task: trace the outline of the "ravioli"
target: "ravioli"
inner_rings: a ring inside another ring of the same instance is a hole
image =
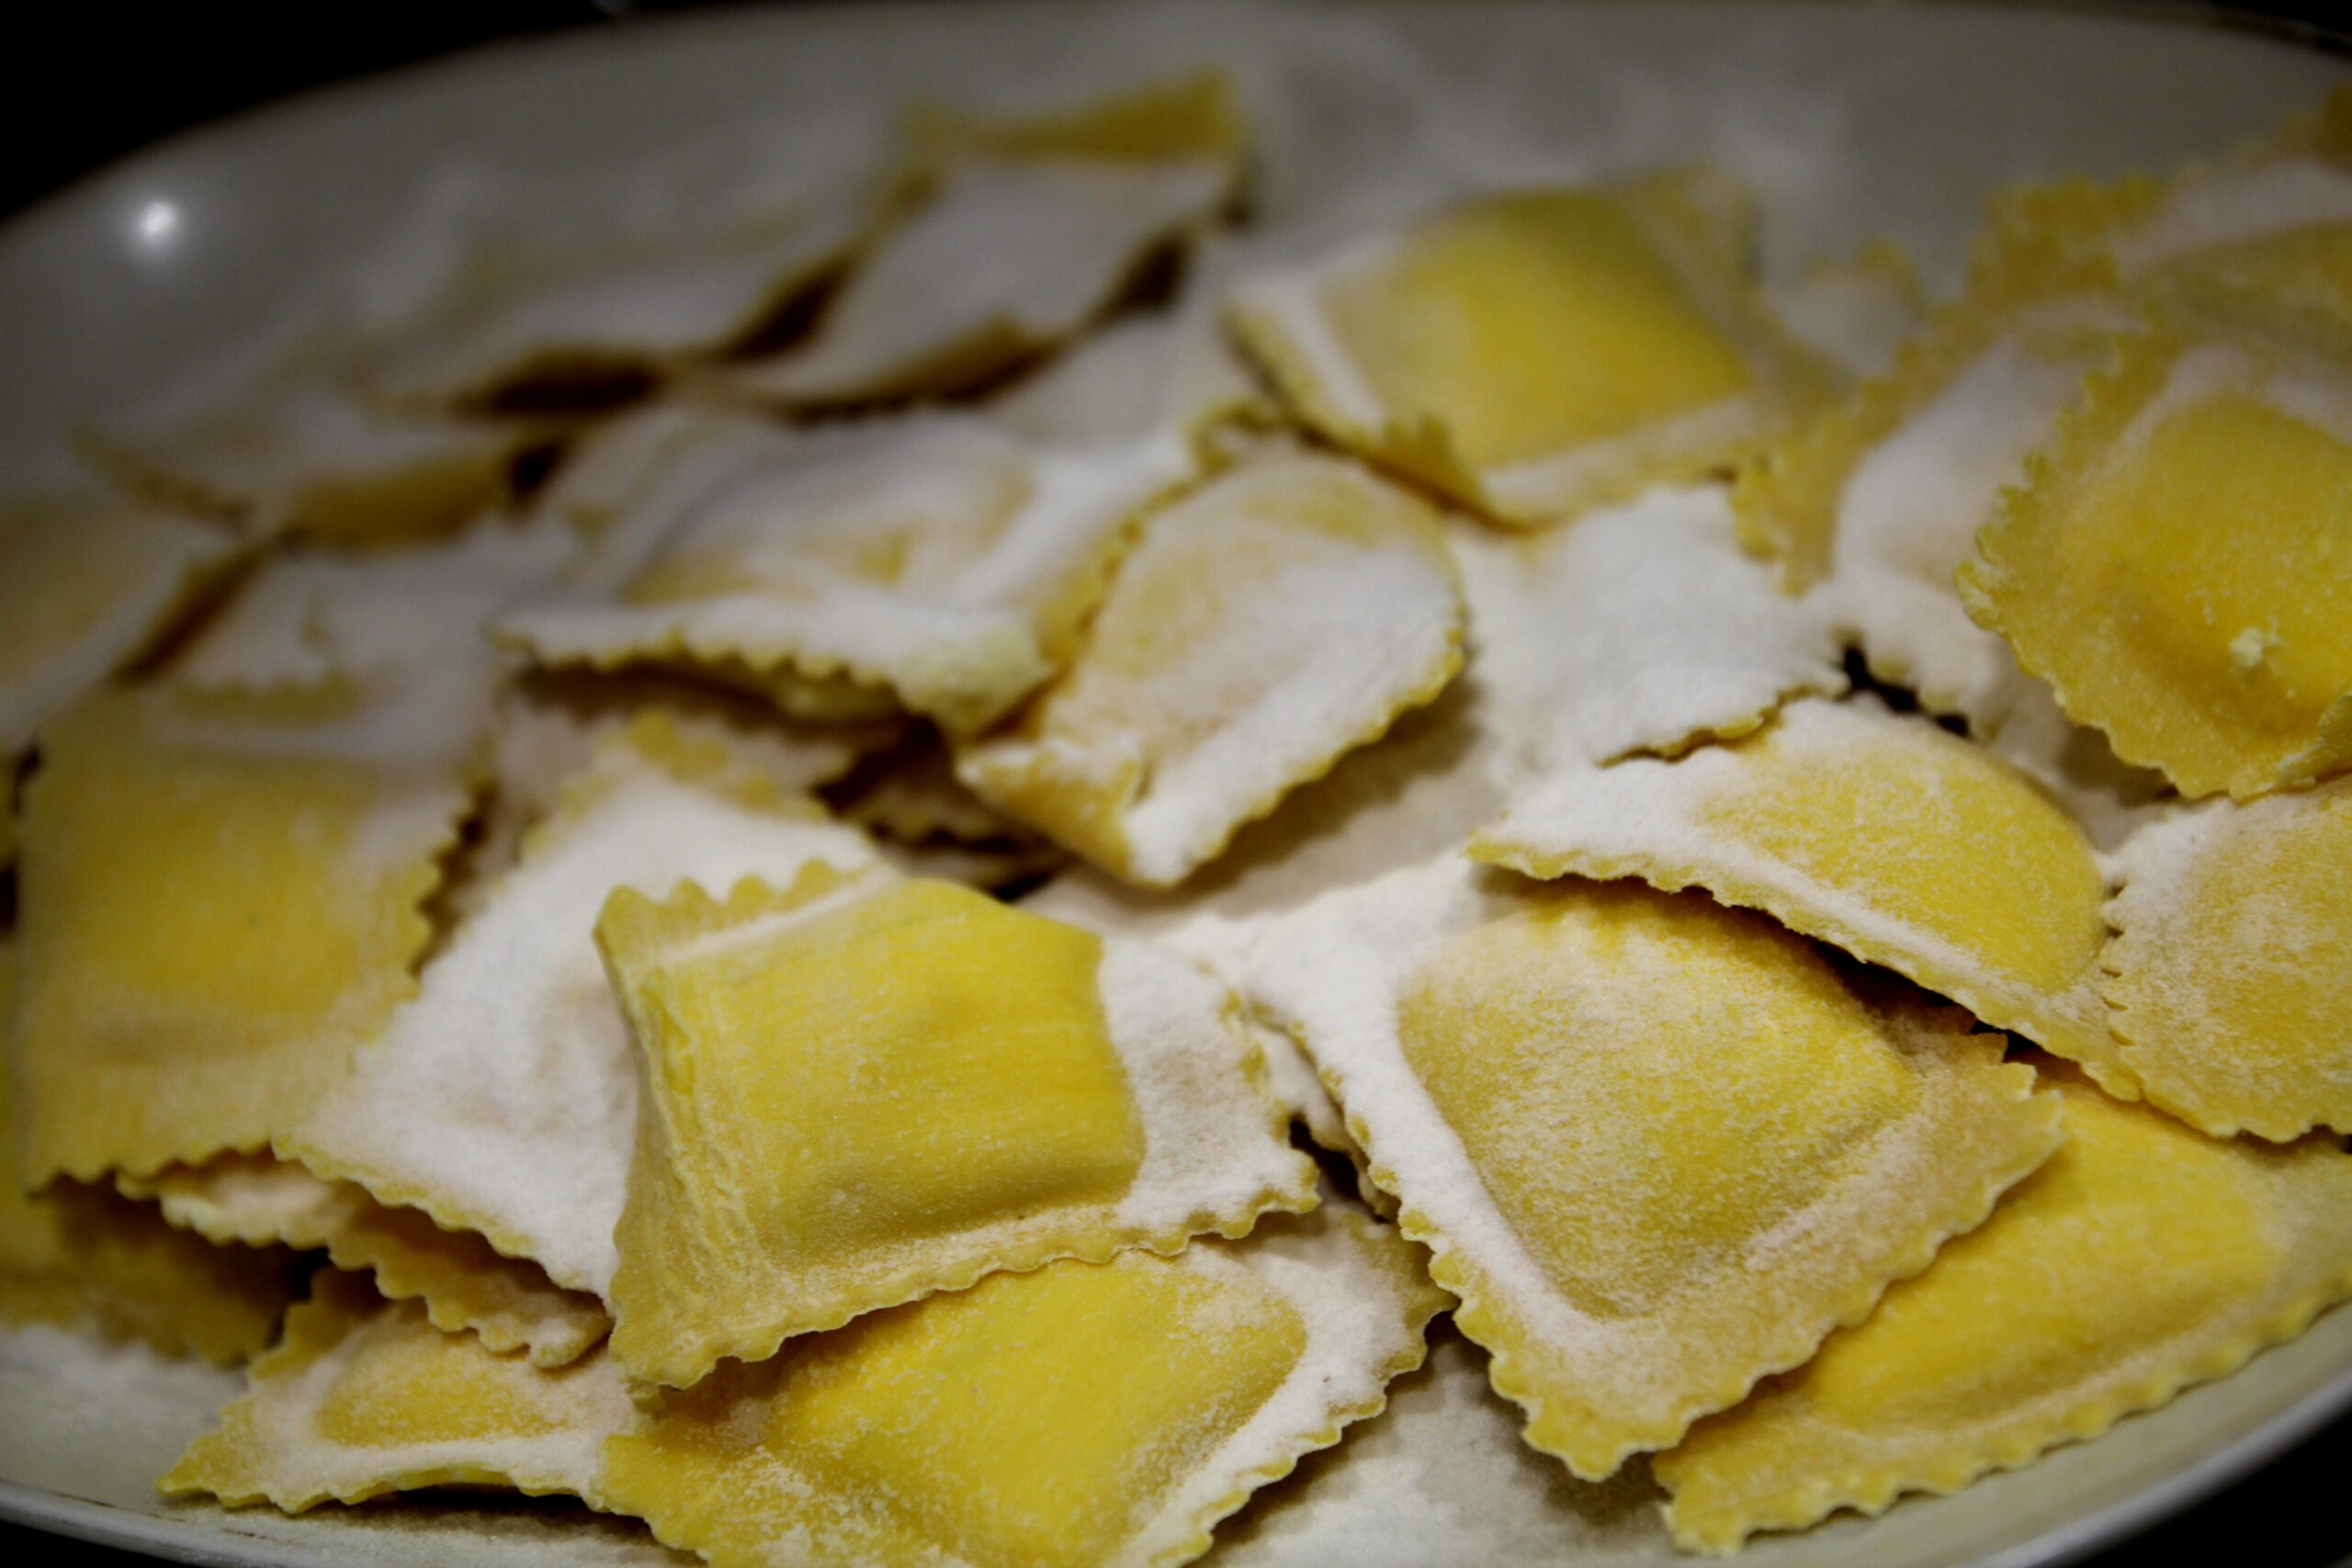
[[[1752,549],[1776,559],[1791,587],[1812,589],[1808,603],[1860,650],[1876,678],[1911,689],[1929,711],[1964,716],[1978,735],[1996,735],[2030,687],[1999,638],[1973,624],[1953,582],[2003,488],[2024,478],[2027,457],[2044,443],[2119,330],[2133,319],[2116,295],[2082,274],[2020,265],[1994,273],[1982,269],[1963,297],[1940,310],[1884,375],[1867,382],[1761,454],[1744,469],[1734,498],[1743,536]]]
[[[612,1235],[628,1177],[638,1089],[626,1024],[601,971],[592,934],[598,907],[616,886],[662,895],[686,879],[727,884],[755,872],[787,880],[811,861],[853,870],[872,859],[863,837],[778,792],[718,744],[681,742],[673,731],[640,722],[613,743],[593,769],[563,788],[556,812],[525,837],[519,863],[490,887],[424,973],[417,993],[354,1058],[349,1074],[276,1145],[323,1178],[356,1181],[384,1205],[416,1207],[447,1228],[480,1232],[500,1253],[537,1262],[557,1285],[605,1296],[616,1260]]]
[[[458,1485],[574,1495],[598,1506],[599,1444],[627,1422],[631,1407],[622,1379],[600,1352],[555,1371],[488,1350],[476,1337],[436,1329],[418,1302],[383,1303],[358,1276],[326,1270],[315,1279],[312,1296],[288,1314],[286,1341],[253,1364],[249,1392],[223,1410],[220,1427],[194,1440],[157,1484],[166,1496],[209,1495],[232,1507],[266,1503],[295,1514],[329,1501],[352,1505],[395,1492]]]
[[[1468,587],[1477,643],[1476,673],[1492,682],[1510,711],[1497,717],[1512,734],[1510,761],[1516,783],[1567,764],[1601,762],[1636,752],[1675,753],[1702,740],[1743,734],[1763,723],[1784,699],[1801,694],[1839,695],[1848,684],[1830,622],[1778,591],[1767,568],[1741,557],[1723,490],[1712,487],[1656,490],[1636,501],[1591,513],[1573,526],[1524,538],[1458,532],[1453,543]]]
[[[1207,73],[1053,113],[1000,119],[935,109],[910,126],[915,191],[896,220],[884,224],[805,344],[776,358],[742,367],[729,378],[736,390],[796,405],[826,405],[963,391],[1072,337],[1113,303],[1155,254],[1212,229],[1238,195],[1248,136],[1222,75]]]
[[[87,495],[22,500],[0,508],[0,761],[26,748],[42,719],[153,646],[211,581],[230,569],[245,547],[232,532],[209,521],[111,498]]]
[[[575,543],[569,531],[554,525],[523,528],[492,523],[450,541],[366,551],[288,550],[266,562],[171,662],[173,679],[204,687],[318,683],[338,676],[356,678],[423,661],[478,668],[486,682],[497,673],[496,651],[487,637],[487,623],[496,613],[521,598],[544,591],[571,560]]]
[[[2242,807],[2217,801],[2178,810],[2134,835],[2117,860],[2123,884],[2108,914],[2119,934],[2106,952],[2106,992],[2123,1059],[2153,1100],[2216,1137],[2249,1131],[2274,1141],[2292,1139],[2317,1126],[2352,1131],[2352,992],[2342,974],[2343,954],[2352,951],[2352,890],[2343,873],[2352,863],[2352,778],[2269,797]]]
[[[452,533],[514,498],[521,464],[559,434],[559,428],[542,420],[469,420],[401,416],[368,402],[350,387],[356,348],[334,333],[315,333],[280,345],[145,413],[79,433],[80,454],[94,468],[147,503],[206,513],[233,522],[254,538],[291,535],[351,544]]]
[[[724,1357],[764,1360],[782,1341],[996,1272],[1142,1247],[1171,1253],[1195,1234],[1243,1235],[1266,1210],[1314,1205],[1314,1168],[1282,1138],[1282,1120],[1225,988],[1176,957],[1025,913],[948,883],[812,866],[782,888],[748,879],[718,899],[689,884],[661,904],[624,890],[607,900],[596,938],[635,1034],[644,1070],[635,1159],[617,1231],[614,1353],[633,1377],[674,1387],[695,1384]]]
[[[1611,186],[1521,189],[1473,198],[1303,268],[1246,281],[1227,306],[1237,332],[1297,416],[1331,439],[1430,484],[1499,522],[1524,526],[1557,519],[1662,479],[1690,479],[1724,466],[1804,411],[1827,388],[1826,371],[1789,340],[1760,302],[1727,240],[1721,209],[1745,200],[1716,175],[1682,172]]]
[[[1045,446],[1134,443],[1168,431],[1181,434],[1198,446],[1213,447],[1221,432],[1232,424],[1260,428],[1280,423],[1280,412],[1260,389],[1213,311],[1201,306],[1178,306],[1161,313],[1131,315],[1105,324],[1034,374],[981,405],[989,419],[1021,438]]]
[[[385,1207],[351,1182],[323,1182],[298,1164],[264,1156],[225,1155],[198,1167],[174,1167],[147,1179],[121,1179],[117,1185],[130,1196],[155,1201],[165,1219],[214,1243],[323,1249],[337,1269],[372,1274],[377,1293],[392,1300],[420,1299],[433,1325],[447,1332],[473,1331],[492,1352],[525,1351],[535,1364],[554,1368],[572,1362],[605,1337],[611,1325],[601,1303],[591,1294],[556,1288],[535,1263],[500,1256],[477,1234],[442,1229],[417,1210]]]
[[[1471,856],[1536,876],[1637,876],[1666,890],[1702,886],[1724,902],[1752,908],[1959,1001],[1988,1024],[2019,1032],[2086,1066],[2111,1091],[2136,1099],[2136,1085],[2118,1056],[2098,989],[2108,883],[2090,844],[2057,804],[2007,763],[1929,723],[1862,701],[1792,703],[1755,736],[1666,762],[1640,759],[1559,778],[1530,794],[1472,842]]]
[[[1222,850],[1238,829],[1352,748],[1376,739],[1403,710],[1432,699],[1461,665],[1462,592],[1434,513],[1417,497],[1335,457],[1278,450],[1228,469],[1149,519],[1142,540],[1120,568],[1071,665],[1007,730],[961,752],[956,773],[981,796],[1118,876],[1156,886],[1175,884]]]
[[[1920,1269],[1945,1237],[1980,1223],[2000,1191],[2043,1160],[2058,1141],[2054,1107],[2032,1100],[2030,1073],[2001,1065],[2000,1042],[1895,988],[1860,990],[1805,942],[1755,915],[1628,883],[1531,886],[1450,856],[1312,907],[1260,942],[1252,998],[1299,1034],[1335,1093],[1380,1185],[1400,1200],[1404,1233],[1433,1247],[1432,1279],[1460,1298],[1456,1325],[1494,1353],[1493,1385],[1528,1411],[1527,1440],[1587,1481],[1607,1478],[1633,1453],[1670,1446],[1697,1416],[1735,1404],[1759,1377],[1802,1362],[1833,1327],[1860,1320],[1888,1284]]]
[[[1244,1246],[1193,1245],[1173,1259],[1130,1252],[1100,1265],[1067,1260],[866,1316],[836,1332],[794,1341],[771,1361],[727,1368],[700,1388],[665,1394],[628,1431],[605,1444],[603,1488],[609,1506],[645,1518],[663,1543],[696,1551],[721,1568],[845,1568],[849,1564],[951,1564],[979,1568],[1125,1568],[1187,1562],[1209,1549],[1215,1525],[1307,1452],[1338,1442],[1342,1427],[1381,1410],[1387,1382],[1422,1360],[1424,1327],[1442,1299],[1419,1275],[1416,1252],[1391,1230],[1328,1212],[1266,1226]]]
[[[476,247],[447,283],[366,365],[361,377],[372,392],[407,404],[483,410],[537,396],[594,398],[657,381],[744,346],[838,276],[871,220],[866,199],[821,187],[752,210],[709,214],[663,231],[637,227],[584,240],[510,234]]]
[[[2024,667],[2049,681],[2072,716],[2104,730],[2120,758],[2160,769],[2184,795],[2245,797],[2311,781],[2352,763],[2352,359],[2315,319],[2295,333],[2245,316],[2216,321],[2188,315],[2162,321],[2125,343],[2018,488],[2007,495],[1958,581],[1973,617],[2006,638]]]
[[[1145,505],[1184,476],[1188,459],[1175,438],[1110,449],[1035,450],[972,417],[929,413],[805,432],[718,415],[668,446],[597,544],[570,591],[504,616],[503,630],[546,664],[672,664],[756,684],[782,677],[804,691],[848,682],[959,731],[991,723],[1065,661]],[[799,705],[786,694],[786,710],[822,719],[854,716],[839,708]]]
[[[14,1075],[0,1070],[0,1326],[16,1327],[37,1322],[138,1338],[166,1356],[194,1355],[224,1366],[259,1353],[274,1337],[289,1295],[290,1258],[282,1250],[223,1250],[174,1229],[152,1210],[101,1189],[61,1181],[38,1193],[21,1190]],[[16,942],[0,938],[0,1020],[8,1015],[18,979]]]
[[[1866,1322],[1832,1337],[1804,1369],[1765,1385],[1743,1406],[1702,1424],[1653,1468],[1672,1495],[1668,1516],[1679,1545],[1726,1552],[1755,1530],[1800,1529],[1843,1506],[1876,1515],[1905,1491],[1953,1492],[1989,1471],[2018,1467],[2060,1443],[2097,1437],[2126,1414],[2163,1404],[2188,1385],[2229,1373],[2262,1348],[2297,1336],[2319,1310],[2352,1292],[2352,1159],[2327,1139],[2274,1148],[2247,1140],[2216,1141],[2144,1108],[2116,1103],[2057,1066],[2045,1070],[2063,1104],[2066,1141],[2046,1166],[2015,1188],[1983,1227],[1949,1244],[1922,1275],[1894,1287]]]
[[[227,1150],[259,1150],[336,1084],[350,1055],[415,988],[412,972],[433,933],[423,911],[472,798],[464,773],[480,732],[434,685],[340,683],[206,694],[169,687],[94,694],[46,729],[41,767],[26,787],[19,894],[25,976],[12,1048],[20,1089],[23,1176],[36,1183],[60,1173],[88,1180],[119,1168],[138,1176]]]

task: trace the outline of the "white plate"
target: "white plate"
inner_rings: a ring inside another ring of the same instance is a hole
[[[1885,231],[1914,249],[1935,282],[1952,278],[1983,190],[2014,178],[2163,163],[2254,132],[2342,78],[2341,62],[2244,31],[2058,11],[1741,5],[1102,8],[988,4],[729,13],[508,47],[302,99],[179,139],[116,166],[0,230],[0,472],[12,485],[66,469],[60,435],[70,420],[119,410],[248,342],[298,299],[323,290],[376,304],[413,288],[469,220],[523,203],[560,213],[650,203],[866,147],[909,94],[1007,101],[1046,99],[1225,60],[1252,96],[1268,142],[1263,209],[1280,218],[1445,149],[1494,146],[1491,177],[1712,158],[1750,180],[1769,207],[1768,265],[1781,272]],[[193,1561],[242,1564],[684,1562],[634,1527],[554,1504],[328,1508],[299,1519],[157,1501],[150,1481],[238,1386],[237,1378],[40,1330],[0,1337],[0,1515]],[[1429,1521],[1454,1521],[1459,1563],[1674,1562],[1636,1482],[1600,1494],[1514,1450],[1508,1414],[1482,1394],[1458,1346],[1400,1387],[1396,1408],[1224,1530],[1234,1562],[1430,1567]],[[1750,1547],[1755,1565],[2054,1563],[2182,1504],[2285,1446],[2352,1402],[2352,1312],[2332,1313],[2300,1340],[2109,1434],[1962,1493]],[[1448,1478],[1445,1461],[1489,1451],[1476,1487]]]

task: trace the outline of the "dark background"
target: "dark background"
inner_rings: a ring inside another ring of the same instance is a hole
[[[504,0],[472,5],[342,6],[254,8],[88,3],[14,12],[21,28],[0,72],[17,130],[0,158],[0,218],[99,165],[171,132],[298,91],[431,58],[483,41],[524,38],[572,27],[627,27],[638,17],[708,7],[709,0]],[[2346,1416],[2274,1463],[2168,1523],[2086,1562],[2086,1568],[2120,1568],[2173,1556],[2251,1568],[2320,1568],[2352,1561],[2352,1525],[2336,1491],[2352,1474],[2352,1416]],[[2337,30],[2338,48],[2352,22],[2352,7],[2305,3],[2113,6],[2214,16],[2238,25]],[[0,1561],[130,1568],[148,1560],[0,1525]]]

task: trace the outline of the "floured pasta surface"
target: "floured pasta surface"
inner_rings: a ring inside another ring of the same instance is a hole
[[[253,1365],[249,1393],[224,1410],[220,1427],[195,1440],[158,1484],[167,1495],[208,1495],[233,1507],[266,1502],[290,1513],[331,1501],[350,1504],[396,1492],[448,1486],[484,1486],[532,1495],[566,1494],[597,1504],[600,1444],[626,1423],[631,1409],[623,1381],[601,1352],[556,1371],[490,1351],[471,1334],[448,1334],[432,1325],[417,1302],[381,1302],[356,1277],[327,1270],[315,1279],[313,1296],[288,1314],[285,1341]]]
[[[381,1205],[352,1182],[323,1182],[297,1163],[264,1156],[224,1155],[198,1167],[174,1167],[147,1179],[121,1179],[117,1185],[133,1196],[155,1201],[166,1221],[216,1243],[322,1249],[338,1269],[371,1274],[378,1293],[390,1300],[420,1299],[433,1325],[447,1332],[472,1331],[493,1352],[526,1351],[535,1365],[568,1365],[604,1338],[611,1321],[595,1296],[555,1286],[534,1262],[501,1256],[478,1234],[444,1229],[417,1210]]]
[[[1528,1411],[1527,1439],[1586,1479],[1606,1478],[1632,1453],[1671,1446],[1694,1418],[1736,1403],[1758,1378],[1802,1362],[1834,1326],[1860,1320],[1889,1282],[1918,1269],[1946,1235],[1979,1224],[1999,1192],[2045,1158],[2058,1141],[2054,1106],[2031,1099],[2031,1073],[2001,1066],[1998,1042],[1908,997],[1860,993],[1802,940],[1749,914],[1630,884],[1531,886],[1451,857],[1312,908],[1264,942],[1250,986],[1313,1052],[1370,1160],[1373,1179],[1400,1200],[1404,1231],[1433,1247],[1432,1278],[1462,1299],[1456,1324],[1494,1353],[1494,1386]]]
[[[1270,810],[1288,789],[1326,771],[1342,752],[1378,737],[1403,709],[1430,700],[1460,666],[1461,593],[1433,513],[1415,496],[1333,457],[1279,452],[1239,464],[1153,516],[1117,574],[1071,666],[1005,733],[962,752],[956,772],[978,794],[1117,875],[1149,885],[1173,884],[1222,849],[1240,825]]]
[[[1767,570],[1738,553],[1724,492],[1717,487],[1655,490],[1640,501],[1592,513],[1569,527],[1522,539],[1461,534],[1454,540],[1476,623],[1495,633],[1491,653],[1482,650],[1473,669],[1497,682],[1500,725],[1513,732],[1514,783],[1574,764],[1607,761],[1634,752],[1675,753],[1700,740],[1744,734],[1765,721],[1785,698],[1805,694],[1838,695],[1848,685],[1831,627],[1812,607],[1781,594]]]
[[[483,407],[536,392],[594,394],[677,373],[741,346],[843,267],[870,220],[866,203],[844,192],[821,188],[770,209],[673,232],[645,232],[597,251],[511,239],[484,244],[397,338],[368,358],[359,375],[369,391],[404,403]]]
[[[2092,847],[2062,809],[2022,773],[1927,721],[1860,699],[1852,703],[1798,702],[1753,736],[1668,762],[1642,759],[1559,777],[1518,803],[1473,843],[1473,855],[1535,876],[1636,876],[1668,890],[1698,886],[1725,902],[1757,908],[1870,962],[1885,964],[1967,1006],[1986,1022],[2021,1033],[2084,1065],[2117,1093],[2137,1093],[2129,1071],[2118,1058],[2098,988],[2108,884]]]
[[[1300,417],[1319,431],[1507,523],[1534,525],[1660,479],[1695,477],[1738,456],[1819,396],[1822,370],[1790,343],[1754,294],[1719,213],[1735,197],[1713,175],[1687,173],[1600,188],[1531,188],[1476,198],[1434,213],[1401,232],[1367,240],[1312,267],[1245,284],[1228,306],[1238,333]]]
[[[144,417],[82,434],[82,454],[92,467],[148,503],[230,519],[259,537],[288,534],[353,542],[445,535],[514,496],[521,460],[548,443],[555,430],[530,420],[467,421],[393,414],[361,398],[352,385],[354,348],[336,333],[313,332],[309,337],[272,348],[209,385],[182,390]]]
[[[495,521],[456,539],[394,549],[288,552],[264,565],[172,662],[175,680],[207,687],[317,683],[338,676],[358,677],[427,660],[483,666],[486,682],[496,656],[486,632],[491,618],[517,600],[544,591],[572,559],[576,541],[560,526],[515,527]]]
[[[1875,676],[1912,690],[1930,711],[1964,716],[1980,733],[1996,733],[2027,695],[2028,682],[1999,639],[1972,623],[1953,582],[2004,488],[2023,479],[2028,456],[2042,445],[2130,314],[2110,291],[2065,274],[2020,268],[1978,280],[1905,347],[1894,367],[1763,453],[1744,473],[1736,497],[1744,536],[1754,548],[1776,557],[1792,585],[1813,588],[1808,602],[1861,651]]]
[[[1225,988],[1175,957],[1023,912],[946,883],[814,867],[783,886],[747,879],[719,899],[689,884],[661,904],[625,890],[607,902],[596,938],[628,1014],[646,1074],[628,1203],[618,1222],[614,1354],[634,1376],[676,1387],[695,1383],[724,1356],[758,1362],[791,1336],[836,1326],[859,1314],[1069,1256],[1098,1261],[1126,1247],[1174,1252],[1193,1234],[1243,1235],[1264,1210],[1313,1205],[1313,1168],[1280,1137],[1280,1117]]]
[[[2352,331],[2247,316],[2174,318],[2128,340],[2018,489],[2009,493],[1959,580],[1973,615],[2007,639],[2023,666],[2048,680],[2073,717],[2104,730],[2123,760],[2159,768],[2184,795],[2248,796],[2310,781],[2352,763],[2352,559],[2344,523],[2352,464]]]
[[[598,907],[612,889],[627,886],[660,897],[685,880],[728,885],[757,873],[786,881],[813,860],[848,870],[867,863],[872,852],[857,833],[822,820],[812,807],[786,799],[714,745],[681,746],[658,727],[639,726],[617,739],[595,767],[567,789],[556,812],[525,839],[519,863],[492,886],[424,972],[415,995],[355,1057],[350,1072],[277,1145],[322,1176],[356,1181],[386,1204],[417,1207],[448,1227],[480,1232],[500,1251],[536,1261],[558,1285],[603,1295],[616,1263],[612,1236],[628,1179],[638,1089],[625,1023],[599,964],[592,935]]]
[[[1114,448],[1035,449],[978,420],[931,414],[799,432],[743,417],[716,417],[658,447],[633,498],[599,537],[574,590],[506,616],[504,631],[544,661],[608,668],[633,663],[679,664],[748,682],[852,682],[956,729],[985,725],[1045,680],[1064,659],[1146,504],[1186,471],[1182,445],[1172,437]]]
[[[106,497],[25,500],[0,509],[0,759],[10,759],[29,742],[40,722],[88,687],[135,659],[166,630],[210,579],[231,565],[244,547],[232,531],[208,521]]]
[[[1392,1230],[1328,1212],[1269,1225],[1244,1246],[1196,1245],[1172,1259],[1129,1252],[1102,1266],[1067,1261],[865,1317],[834,1333],[800,1340],[760,1366],[727,1368],[700,1388],[667,1395],[606,1447],[602,1485],[609,1506],[647,1518],[658,1538],[727,1568],[815,1568],[858,1563],[1140,1565],[1182,1563],[1209,1550],[1211,1530],[1256,1490],[1383,1406],[1386,1382],[1422,1360],[1424,1326],[1443,1299],[1420,1275],[1414,1249]]]
[[[1073,335],[1108,304],[1155,253],[1211,227],[1237,193],[1247,137],[1222,77],[1212,74],[1056,113],[996,121],[934,110],[913,126],[918,192],[874,240],[802,348],[735,373],[739,389],[794,404],[854,403],[909,394],[960,391]]]
[[[2318,1125],[2343,1131],[2352,1124],[2352,988],[2345,985],[2340,959],[2352,946],[2352,891],[2343,873],[2352,862],[2352,781],[2339,780],[2314,789],[2279,794],[2242,807],[2217,801],[2180,809],[2136,834],[2117,858],[2123,886],[2108,914],[2119,934],[2105,954],[2105,989],[2123,1060],[2153,1100],[2218,1137],[2246,1130],[2274,1140],[2291,1139]]]
[[[1740,1408],[1704,1423],[1656,1464],[1678,1543],[1696,1551],[1728,1551],[1754,1530],[1799,1529],[1843,1506],[1877,1514],[1905,1491],[1952,1492],[1987,1471],[2020,1466],[2054,1445],[2098,1436],[2123,1416],[2165,1403],[2185,1386],[2225,1374],[2263,1347],[2298,1334],[2317,1312],[2352,1291],[2352,1156],[2322,1138],[2277,1148],[2247,1139],[2213,1140],[2149,1109],[2117,1103],[2058,1066],[2045,1072],[2063,1101],[2066,1141],[2041,1169],[2021,1182],[1981,1228],[1949,1244],[1920,1276],[1894,1287],[1867,1321],[1833,1337],[1806,1368],[1767,1384]]]
[[[259,1149],[334,1087],[350,1055],[415,988],[412,970],[432,933],[423,910],[470,799],[461,776],[476,728],[462,704],[453,712],[430,684],[338,684],[204,694],[165,687],[94,694],[45,730],[41,768],[27,786],[20,886],[24,980],[12,1037],[13,1066],[24,1092],[22,1175],[35,1181],[61,1173],[89,1180],[117,1168],[139,1175],[226,1150]]]

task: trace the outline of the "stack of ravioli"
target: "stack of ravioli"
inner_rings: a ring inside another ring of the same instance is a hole
[[[1327,1447],[1281,1506],[1337,1489],[1376,1521],[1401,1451],[1421,1492],[1503,1498],[1450,1543],[1467,1561],[1503,1561],[1585,1483],[1628,1486],[1695,1552],[2015,1467],[2235,1368],[2352,1288],[2352,93],[2209,164],[1998,195],[1957,297],[1931,308],[1890,245],[1763,287],[1750,197],[1708,170],[1447,194],[1341,233],[1252,221],[1250,115],[1214,73],[1023,114],[913,111],[882,168],[780,205],[584,250],[490,247],[397,326],[311,331],[255,355],[203,406],[76,434],[89,487],[15,502],[0,523],[0,754],[14,764],[0,1310],[248,1366],[250,1387],[159,1483],[187,1506],[308,1508],[434,1487],[569,1495],[721,1566],[1156,1564],[1278,1550],[1250,1496]]]

